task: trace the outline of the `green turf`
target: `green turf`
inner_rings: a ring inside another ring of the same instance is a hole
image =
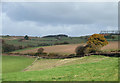
[[[3,81],[117,81],[118,79],[118,58],[112,57],[96,56],[87,56],[89,57],[85,57],[72,62],[72,64],[69,63],[69,64],[56,67],[52,68],[48,68],[43,70],[35,71],[16,72],[12,73],[4,73],[3,76]],[[102,60],[97,60],[100,58]],[[44,63],[42,64],[47,64],[45,63]]]
[[[21,56],[2,56],[2,73],[7,73],[16,72],[20,72],[21,71],[28,66],[32,64],[31,63],[34,61],[34,58],[30,58]]]
[[[28,71],[34,71],[48,69],[60,66],[68,65],[81,64],[85,63],[96,62],[97,61],[98,62],[104,59],[108,58],[109,57],[99,56],[85,56],[87,57],[75,58],[61,59],[42,59],[38,60],[33,64],[31,68],[30,67]]]

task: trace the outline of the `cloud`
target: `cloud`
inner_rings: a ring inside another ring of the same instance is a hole
[[[35,3],[31,2],[31,3],[26,2],[28,3],[23,2],[25,3],[3,3],[3,34],[7,34],[24,35],[26,34],[36,36],[34,35],[44,36],[42,35],[52,34],[56,34],[63,33],[67,34],[71,36],[77,36],[89,34],[98,33],[101,31],[99,30],[113,29],[117,29],[117,3],[91,3],[93,2],[86,3],[88,2],[84,3],[80,2],[81,3],[60,3],[56,2],[51,3],[45,2]]]

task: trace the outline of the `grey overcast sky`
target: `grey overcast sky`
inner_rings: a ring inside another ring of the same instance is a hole
[[[118,28],[118,3],[116,2],[74,2],[76,3],[70,2],[72,3],[68,2],[15,2],[17,3],[11,2],[7,2],[2,4],[2,26],[3,26],[2,30],[2,34],[5,35],[14,35],[21,36],[25,35],[36,36],[42,36],[56,34],[66,34],[70,36],[75,36],[88,35],[96,33],[98,33],[102,30],[117,30]]]

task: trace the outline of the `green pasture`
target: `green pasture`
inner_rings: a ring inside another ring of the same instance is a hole
[[[2,56],[2,71],[3,75],[5,73],[20,72],[23,70],[25,69],[23,68],[25,68],[30,65],[31,65],[34,60],[34,58],[30,58],[21,56]]]
[[[5,70],[2,76],[3,76],[3,81],[117,81],[118,79],[118,58],[114,57],[109,57],[93,55],[93,56],[82,57],[80,58],[62,59],[41,59],[35,62],[32,67],[28,69],[28,71],[21,72],[22,69],[24,69],[23,66],[18,65],[20,64],[18,58],[17,59],[12,59],[12,62],[13,60],[15,64],[14,65],[11,61],[11,56],[4,56],[3,63],[3,70]],[[30,58],[27,58],[31,60],[29,61],[32,62],[34,60]],[[21,61],[26,59],[22,59],[22,60],[19,58]],[[9,64],[9,66],[10,67],[7,67],[8,65],[5,64]],[[10,68],[11,71],[9,71],[9,68]],[[13,70],[15,71],[17,72],[13,72]],[[17,56],[13,57],[15,58]],[[24,64],[25,66],[25,61]],[[18,67],[19,69],[16,68]],[[28,63],[27,65],[29,65]],[[4,61],[5,60],[7,61]],[[27,63],[27,60],[26,61]]]

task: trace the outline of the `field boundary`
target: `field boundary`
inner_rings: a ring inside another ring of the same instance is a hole
[[[38,60],[38,56],[33,62],[33,63],[21,71],[23,72],[27,70],[31,67],[32,67],[32,65]]]
[[[103,53],[91,53],[87,55],[102,55],[112,57],[120,57],[120,52],[107,52]]]

